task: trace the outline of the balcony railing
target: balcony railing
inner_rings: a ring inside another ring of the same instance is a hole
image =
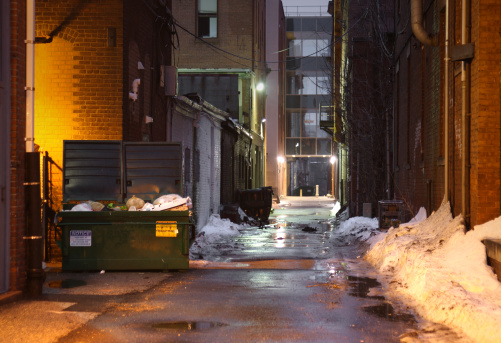
[[[308,16],[311,17],[328,16],[332,16],[328,12],[328,6],[284,6],[285,17],[304,17]]]

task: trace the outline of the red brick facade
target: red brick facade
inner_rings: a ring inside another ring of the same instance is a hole
[[[10,3],[11,17],[11,43],[10,47],[11,83],[11,147],[10,154],[11,192],[10,197],[11,201],[10,212],[10,291],[23,291],[26,286],[26,257],[25,242],[22,238],[25,234],[25,197],[23,184],[25,176],[25,163],[24,159],[25,153],[26,107],[25,87],[26,77],[26,46],[24,42],[26,33],[26,1],[14,0]]]
[[[461,180],[462,150],[469,147],[469,157],[471,168],[468,173],[467,204],[466,214],[471,226],[493,219],[501,214],[500,163],[501,118],[500,87],[501,55],[499,48],[501,41],[499,34],[501,27],[501,2],[494,0],[472,0],[471,5],[471,40],[476,48],[474,58],[465,64],[471,68],[471,94],[468,98],[471,107],[469,144],[462,146],[462,106],[463,98],[461,76],[461,61],[450,61],[448,65],[448,103],[445,104],[444,76],[445,70],[445,7],[439,8],[441,1],[424,1],[425,26],[428,32],[439,32],[439,47],[423,46],[408,29],[397,37],[394,109],[395,116],[394,147],[394,163],[395,197],[408,201],[412,212],[431,204],[430,210],[436,210],[440,205],[445,194],[444,184],[445,177],[444,106],[448,106],[449,120],[448,132],[449,138],[449,197],[454,216],[462,213],[462,184]],[[449,35],[450,50],[461,44],[461,2],[450,2]],[[407,2],[400,1],[400,13],[396,13],[397,32],[405,28],[405,19],[410,11]],[[431,193],[427,187],[431,182]]]

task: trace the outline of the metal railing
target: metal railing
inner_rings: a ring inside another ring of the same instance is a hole
[[[309,16],[311,17],[328,16],[332,16],[328,12],[328,6],[284,6],[284,12],[286,17],[305,17]]]

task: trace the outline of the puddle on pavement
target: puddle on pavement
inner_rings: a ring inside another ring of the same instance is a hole
[[[347,278],[350,286],[350,290],[349,295],[356,297],[363,298],[367,298],[384,300],[385,298],[381,296],[369,296],[370,289],[381,286],[381,284],[375,279],[364,277],[348,276]]]
[[[152,328],[157,329],[164,329],[171,330],[186,331],[205,330],[213,328],[228,326],[228,324],[218,322],[200,321],[177,321],[173,322],[164,322],[152,324]]]
[[[48,282],[48,287],[51,288],[59,288],[66,289],[78,287],[83,286],[87,284],[86,282],[82,280],[70,279],[65,279],[63,280],[57,280]]]
[[[378,305],[372,306],[363,307],[363,310],[368,313],[387,320],[394,322],[399,322],[416,323],[416,319],[413,315],[404,313],[395,313],[394,309],[392,305],[384,302],[384,303]]]

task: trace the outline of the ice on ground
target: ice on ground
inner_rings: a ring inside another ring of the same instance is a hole
[[[481,241],[487,238],[501,239],[501,217],[485,224],[476,226],[473,230],[466,232],[462,215],[452,218],[449,203],[444,202],[439,209],[426,219],[418,218],[397,228],[392,228],[386,233],[379,234],[365,258],[385,275],[388,279],[391,292],[405,302],[413,306],[417,313],[427,320],[451,327],[468,339],[477,342],[501,342],[501,285],[492,270],[487,264],[485,247]]]

